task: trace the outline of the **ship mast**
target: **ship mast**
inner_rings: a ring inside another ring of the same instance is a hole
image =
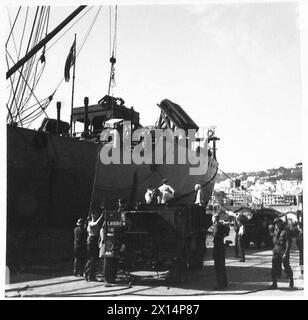
[[[71,21],[87,6],[83,5],[85,6],[80,6],[74,11],[64,20],[52,31],[34,47],[21,59],[8,70],[6,74],[6,79],[10,78],[18,69],[22,66],[47,43],[56,35]]]

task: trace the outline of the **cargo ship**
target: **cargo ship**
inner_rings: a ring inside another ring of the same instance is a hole
[[[211,150],[207,150],[207,169],[203,175],[190,175],[191,164],[166,163],[166,154],[163,155],[163,163],[139,164],[127,164],[119,163],[103,164],[100,159],[100,153],[103,146],[101,135],[104,130],[112,128],[120,132],[124,121],[130,121],[133,130],[144,128],[139,121],[139,112],[125,105],[124,100],[107,94],[97,104],[89,105],[86,97],[83,105],[72,110],[71,123],[56,119],[45,118],[38,130],[22,127],[8,116],[7,133],[7,265],[12,266],[27,256],[32,258],[39,241],[39,234],[43,227],[72,229],[77,218],[87,217],[92,209],[99,206],[103,200],[106,207],[112,209],[116,207],[118,198],[126,198],[129,206],[145,202],[144,195],[148,185],[159,186],[163,178],[167,178],[169,183],[175,190],[175,195],[172,200],[181,203],[194,203],[196,195],[194,186],[200,183],[202,190],[202,204],[206,206],[212,194],[218,167],[216,156],[216,137],[212,130],[206,137],[206,143],[211,144]],[[175,131],[182,128],[186,135],[189,129],[198,132],[199,127],[179,105],[164,98],[158,105],[160,112],[159,120],[153,118],[153,126],[146,128],[150,131],[157,129]],[[24,65],[22,59],[7,71],[7,80]],[[73,130],[78,122],[84,125],[84,131],[79,135]],[[200,148],[208,148],[208,145],[201,144],[199,135],[196,139],[200,153]],[[70,18],[71,20],[78,15],[85,6],[80,6]],[[117,146],[123,153],[122,145],[119,141]],[[48,41],[48,35],[41,41]],[[157,141],[153,140],[154,149]]]

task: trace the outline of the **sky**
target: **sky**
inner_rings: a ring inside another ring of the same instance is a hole
[[[158,103],[166,98],[182,106],[195,122],[201,127],[216,126],[216,134],[220,139],[217,145],[217,159],[222,170],[228,172],[256,171],[282,166],[291,167],[303,160],[301,68],[301,43],[299,19],[299,8],[296,2],[261,2],[255,3],[225,3],[138,5],[118,5],[115,85],[114,96],[124,98],[127,107],[133,106],[140,114],[142,125],[153,125],[159,116]],[[110,67],[110,31],[109,6],[101,6],[97,20],[76,61],[75,106],[82,106],[85,95],[94,104],[107,93]],[[41,99],[50,95],[62,79],[65,61],[76,32],[78,48],[100,7],[93,7],[78,23],[50,48],[53,40],[47,46],[45,70],[35,94]],[[46,113],[51,117],[56,117],[56,101],[62,101],[62,119],[69,121],[71,97],[71,83],[62,82]],[[76,8],[71,6],[51,6],[50,31]],[[6,26],[9,31],[8,15],[13,20],[16,13],[16,7],[7,7]],[[16,26],[15,38],[17,43],[21,36],[22,24]],[[41,119],[33,125],[36,129],[40,124]],[[9,49],[14,53],[13,46]]]

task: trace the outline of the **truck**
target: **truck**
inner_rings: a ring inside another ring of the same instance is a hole
[[[119,266],[124,271],[128,273],[135,271],[167,271],[168,279],[173,282],[177,282],[182,281],[187,270],[200,270],[203,266],[203,261],[206,248],[206,233],[211,224],[211,215],[205,213],[205,208],[201,206],[184,204],[178,205],[154,204],[156,205],[145,204],[140,206],[137,210],[122,210],[106,211],[104,227],[104,243],[105,247],[103,256],[104,260],[104,273],[105,281],[111,283],[115,282]]]

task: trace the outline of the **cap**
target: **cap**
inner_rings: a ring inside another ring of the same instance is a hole
[[[162,178],[162,183],[167,183],[169,181],[167,180],[169,179],[165,178],[163,180]]]
[[[79,226],[84,224],[84,219],[83,218],[79,218],[76,224],[78,226]]]
[[[273,223],[280,223],[278,222],[282,223],[283,222],[280,218],[276,217],[273,221]]]

